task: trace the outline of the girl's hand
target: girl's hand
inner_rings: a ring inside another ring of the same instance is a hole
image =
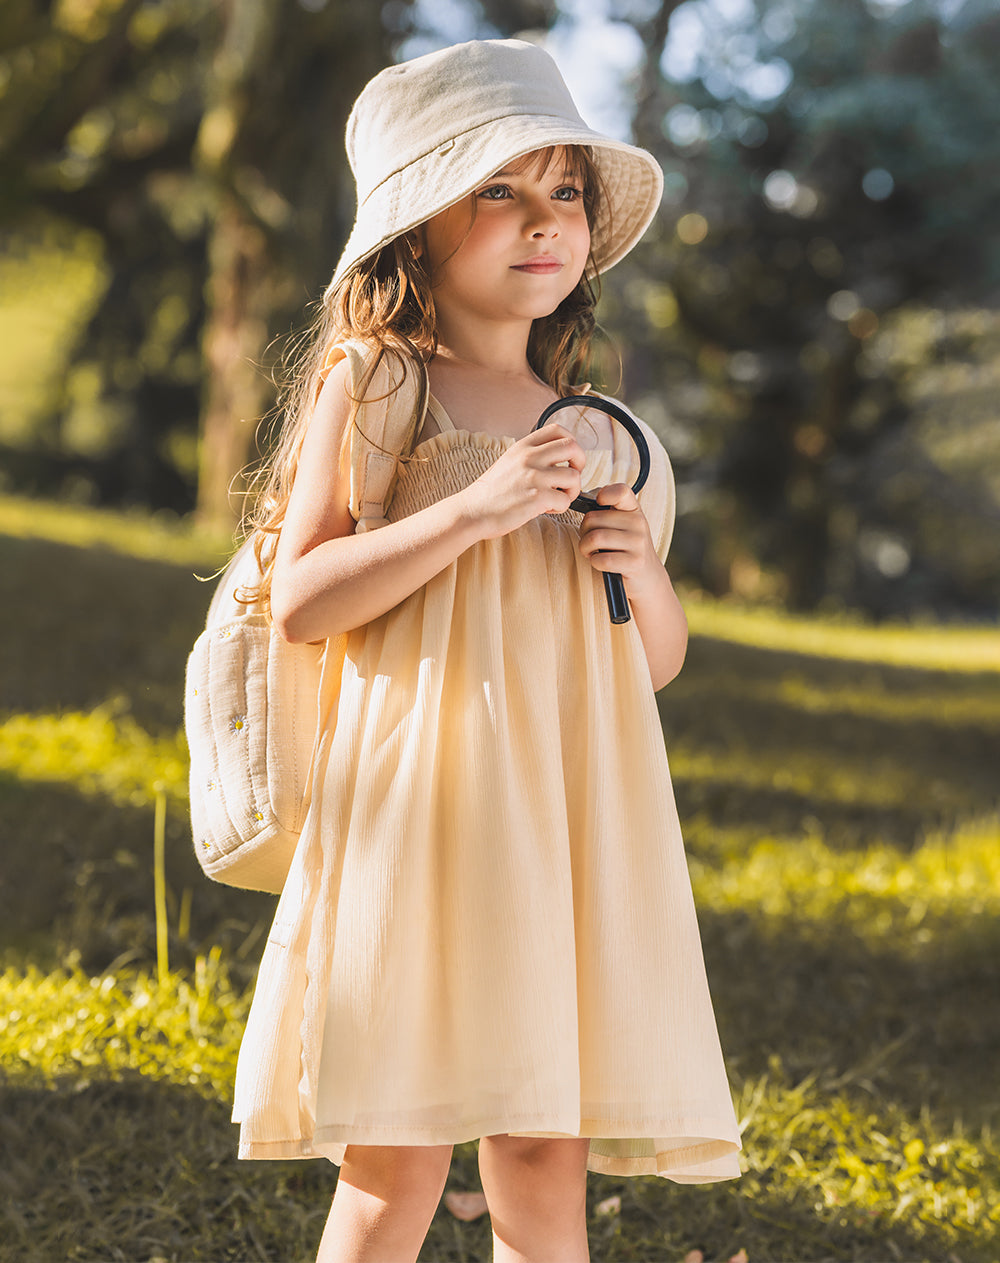
[[[493,538],[507,534],[542,514],[557,514],[567,511],[580,490],[580,474],[585,464],[585,453],[569,433],[557,424],[549,424],[517,441],[477,480],[460,493],[466,508],[478,522],[482,538]]]
[[[663,567],[656,553],[647,521],[631,488],[625,484],[609,484],[599,491],[596,498],[602,509],[587,513],[583,518],[580,530],[580,551],[597,571],[618,573],[623,576],[627,595],[631,601],[641,600],[644,594],[663,585]]]
[[[595,570],[622,573],[632,612],[644,649],[654,690],[659,689],[676,676],[683,663],[687,645],[687,622],[668,575],[655,550],[647,521],[631,488],[624,484],[612,484],[601,489],[596,498],[602,507],[585,515],[581,524],[580,550]]]

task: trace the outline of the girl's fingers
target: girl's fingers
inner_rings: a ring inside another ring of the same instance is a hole
[[[559,426],[552,425],[533,432],[512,444],[489,469],[463,492],[476,515],[484,521],[487,538],[505,534],[542,514],[558,514],[566,511],[580,491],[580,474],[585,462],[585,454],[573,437]]]
[[[630,555],[609,550],[600,550],[584,555],[592,568],[597,571],[621,574],[627,578],[631,573],[629,568],[625,563]]]
[[[638,508],[639,504],[636,494],[627,484],[619,483],[605,485],[599,490],[596,499],[601,508],[615,509],[621,511],[630,511]]]
[[[568,464],[578,471],[582,471],[586,458],[584,451],[570,433],[557,424],[553,423],[531,432],[518,442],[535,450],[548,464]]]
[[[581,536],[580,549],[585,556],[593,556],[600,551],[620,554],[640,554],[643,542],[640,537],[631,533],[597,528]]]
[[[623,484],[614,484],[601,489],[597,498],[602,507],[585,515],[581,524],[580,550],[597,569],[613,570],[632,561],[643,562],[651,546],[648,525],[631,488]],[[607,554],[606,559],[601,559],[600,554]]]
[[[581,524],[581,537],[588,540],[596,533],[609,540],[634,537],[640,539],[648,535],[648,527],[635,495],[628,486],[618,485],[602,488],[597,497],[599,503],[606,492],[611,503],[597,510],[592,510],[585,515]]]

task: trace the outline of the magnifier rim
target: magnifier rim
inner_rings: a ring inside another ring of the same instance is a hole
[[[636,494],[643,488],[649,476],[651,464],[649,446],[639,424],[631,414],[615,402],[596,395],[572,395],[562,397],[549,404],[540,415],[532,430],[538,430],[559,410],[572,406],[580,406],[604,412],[623,425],[635,444],[639,457],[639,471],[631,489]],[[571,504],[570,508],[582,512],[594,511],[602,507],[591,497],[581,494]]]

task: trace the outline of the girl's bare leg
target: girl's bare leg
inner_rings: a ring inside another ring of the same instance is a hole
[[[589,1143],[587,1139],[538,1139],[501,1135],[482,1138],[479,1150],[480,1172],[493,1226],[495,1263],[588,1263],[589,1253],[586,1227],[586,1160]]]
[[[317,1254],[317,1263],[414,1263],[420,1250],[444,1188],[452,1155],[452,1146],[349,1146],[344,1157],[330,1213]]]

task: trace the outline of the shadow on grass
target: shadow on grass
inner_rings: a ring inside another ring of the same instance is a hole
[[[0,1173],[0,1262],[51,1263],[53,1259],[134,1262],[158,1256],[199,1263],[306,1260],[314,1257],[337,1173],[327,1161],[241,1163],[235,1158],[236,1136],[226,1106],[188,1089],[132,1076],[120,1082],[60,1080],[48,1087],[0,1084],[0,1142],[7,1157]],[[819,1263],[824,1260],[915,1261],[955,1258],[944,1235],[930,1222],[921,1236],[855,1209],[816,1206],[817,1195],[807,1187],[772,1189],[767,1173],[755,1176],[752,1198],[742,1181],[706,1188],[683,1188],[658,1179],[625,1180],[591,1176],[589,1182],[591,1249],[595,1263],[677,1263],[693,1247],[704,1249],[706,1259],[723,1260],[745,1245],[754,1263]],[[489,1219],[463,1224],[441,1208],[436,1215],[420,1258],[427,1263],[487,1263],[491,1256]],[[466,1189],[476,1186],[474,1146],[457,1149],[450,1184]],[[611,1195],[621,1196],[620,1215],[596,1215],[594,1206]],[[988,1253],[962,1248],[961,1263],[987,1263]]]
[[[8,959],[28,959],[40,968],[51,969],[64,961],[69,953],[85,972],[96,974],[132,960],[142,965],[155,961],[156,947],[153,895],[153,809],[118,805],[100,795],[84,795],[65,785],[24,783],[0,774],[0,813],[5,821],[3,874],[0,880],[0,947]],[[166,859],[171,966],[191,970],[196,956],[217,944],[237,985],[252,982],[276,902],[273,896],[232,889],[205,879],[194,856],[187,817],[174,812],[167,820]],[[183,938],[179,936],[184,891],[189,891],[190,923]]]
[[[916,1119],[928,1108],[946,1131],[959,1122],[975,1130],[1000,1123],[1000,1106],[992,1089],[1000,1078],[1000,925],[985,916],[969,926],[943,924],[871,945],[834,917],[814,926],[783,922],[769,924],[744,911],[721,915],[702,912],[699,916],[714,1003],[728,1064],[741,1079],[765,1074],[774,1055],[794,1083],[820,1073],[825,1080],[841,1081],[870,1095],[874,1107],[887,1102]]]
[[[190,648],[202,627],[214,585],[197,582],[191,571],[178,565],[133,558],[96,547],[80,548],[40,540],[2,537],[3,565],[0,569],[0,609],[18,611],[17,618],[5,618],[0,633],[0,661],[3,665],[2,708],[7,711],[89,710],[112,697],[126,697],[137,720],[151,729],[175,729],[181,722],[184,665]]]
[[[912,701],[913,697],[938,695],[950,698],[957,692],[977,696],[985,691],[1000,700],[1000,671],[960,672],[916,666],[903,666],[877,660],[865,660],[762,647],[706,635],[694,635],[685,666],[706,678],[714,678],[722,688],[734,692],[753,682],[777,682],[790,678],[806,679],[817,688],[835,695],[863,688],[875,696],[883,693],[888,700],[894,696]]]
[[[956,824],[955,808],[929,812],[925,806],[901,804],[886,807],[869,803],[844,803],[785,788],[748,786],[721,776],[709,780],[684,778],[683,774],[674,774],[673,786],[682,824],[697,820],[697,827],[683,828],[690,855],[700,853],[699,839],[707,843],[708,854],[713,852],[711,829],[743,831],[759,838],[784,838],[819,833],[830,848],[845,850],[862,849],[875,841],[896,847],[903,853],[911,852],[930,832]]]
[[[960,817],[992,814],[1000,801],[1000,675],[935,672],[793,654],[695,638],[682,675],[658,696],[668,750],[719,760],[719,776],[685,777],[681,757],[675,781],[682,817],[708,812],[722,826],[757,828],[763,836],[820,829],[829,845],[859,846],[878,839],[910,850],[930,830],[949,827]],[[786,766],[806,779],[806,787],[766,783],[768,770],[775,781]],[[726,770],[734,765],[759,776],[748,784]]]
[[[49,1087],[3,1086],[0,1131],[5,1160],[0,1178],[0,1260],[11,1263],[52,1263],[53,1259],[142,1261],[156,1256],[195,1261],[299,1260],[314,1256],[335,1180],[333,1168],[327,1162],[237,1163],[236,1130],[228,1120],[228,1107],[184,1088],[133,1076],[120,1082],[61,1080]]]
[[[229,1120],[229,1104],[206,1099],[193,1090],[137,1076],[114,1082],[62,1078],[44,1087],[0,1082],[0,1144],[8,1158],[0,1171],[0,1263],[53,1263],[53,1259],[134,1262],[159,1256],[191,1263],[247,1263],[252,1260],[286,1263],[314,1258],[336,1180],[337,1168],[324,1159],[274,1162],[240,1162],[236,1156],[238,1132]],[[489,1220],[461,1223],[440,1207],[421,1256],[428,1263],[459,1263],[492,1258]],[[477,1185],[475,1145],[457,1147],[450,1183],[464,1191]]]

